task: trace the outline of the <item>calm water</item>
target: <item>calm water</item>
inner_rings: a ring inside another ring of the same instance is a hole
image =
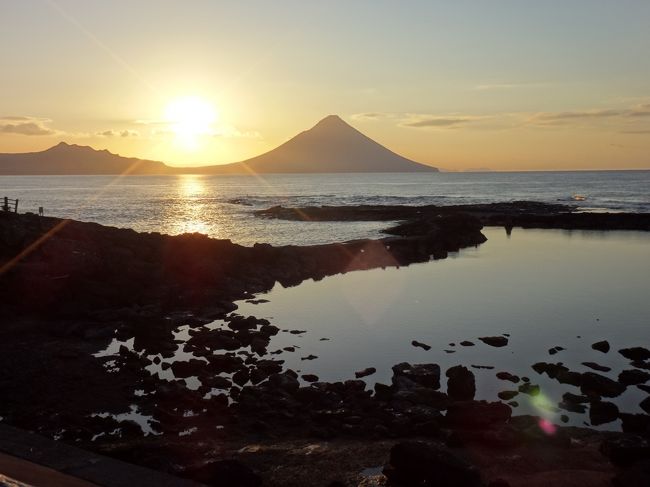
[[[297,346],[296,352],[279,354],[289,367],[304,373],[315,373],[323,380],[332,381],[353,378],[355,371],[373,366],[378,372],[367,379],[369,383],[379,382],[390,383],[392,365],[404,361],[415,363],[439,363],[443,369],[458,364],[495,366],[495,370],[476,370],[478,394],[481,398],[496,399],[498,391],[516,389],[513,384],[495,379],[495,372],[502,370],[530,377],[532,383],[539,384],[550,405],[555,406],[565,391],[580,393],[576,387],[560,384],[536,373],[530,366],[537,361],[562,362],[573,370],[583,372],[592,370],[580,364],[589,360],[612,368],[612,372],[603,374],[615,379],[622,370],[633,368],[616,350],[633,346],[650,346],[650,232],[572,232],[553,230],[514,230],[510,239],[501,228],[484,229],[489,241],[475,249],[463,250],[453,258],[396,269],[364,271],[329,277],[317,282],[310,281],[293,288],[276,287],[264,297],[270,302],[261,304],[240,303],[239,314],[266,317],[281,328],[308,330],[300,336],[283,333],[274,338],[269,349]],[[647,394],[633,386],[615,401],[625,412],[641,412],[638,404]],[[552,413],[526,395],[520,394],[518,413],[544,414],[557,421],[560,413]],[[477,337],[504,334],[511,334],[509,346],[495,349],[480,342]],[[608,339],[613,348],[607,355],[591,349],[591,343]],[[429,352],[410,345],[413,339],[432,345]],[[569,415],[574,425],[589,419],[581,415],[563,412]],[[556,345],[567,349],[552,356],[547,351]],[[458,346],[463,339],[476,343],[473,347]],[[313,362],[301,359],[311,354],[318,356]],[[603,427],[617,428],[616,422]]]
[[[617,172],[461,173],[401,174],[346,174],[235,176],[0,176],[0,195],[19,198],[21,211],[35,211],[42,205],[47,215],[72,218],[140,230],[174,234],[197,231],[219,238],[229,238],[238,243],[250,245],[256,242],[306,244],[377,236],[386,223],[322,223],[267,221],[252,217],[251,210],[279,204],[287,206],[372,204],[455,204],[518,200],[528,200],[579,205],[589,211],[623,211],[650,212],[650,171],[623,171]],[[587,195],[587,201],[577,203],[570,200],[573,194]]]

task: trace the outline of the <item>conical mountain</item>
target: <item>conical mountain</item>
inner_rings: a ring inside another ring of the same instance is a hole
[[[368,172],[425,172],[438,171],[433,167],[412,161],[393,152],[363,134],[335,115],[330,115],[318,122],[314,127],[299,134],[271,151],[241,162],[220,166],[210,166],[217,172],[291,173]]]

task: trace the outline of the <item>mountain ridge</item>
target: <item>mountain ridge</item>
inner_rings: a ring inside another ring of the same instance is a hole
[[[399,155],[369,138],[336,115],[329,115],[309,129],[299,133],[274,149],[249,159],[228,164],[187,167],[170,166],[162,162],[118,155],[105,149],[98,150],[91,147],[63,142],[39,152],[13,153],[0,153],[0,175],[61,175],[140,174],[237,174],[264,173],[334,173],[367,172],[436,172],[437,168],[416,162]]]

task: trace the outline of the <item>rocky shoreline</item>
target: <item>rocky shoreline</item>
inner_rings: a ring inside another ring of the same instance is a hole
[[[559,363],[535,363],[533,370],[581,388],[582,396],[566,395],[565,410],[588,407],[595,416],[622,418],[624,433],[603,433],[542,423],[538,417],[512,417],[511,395],[498,402],[475,401],[475,376],[466,366],[456,366],[442,372],[437,364],[396,364],[391,383],[368,390],[362,378],[373,371],[358,371],[358,378],[336,383],[319,382],[317,377],[300,377],[269,349],[274,334],[286,333],[267,320],[236,315],[234,302],[271,289],[276,282],[289,286],[343,272],[424,262],[485,241],[482,225],[588,229],[650,229],[650,215],[573,213],[565,206],[519,203],[454,207],[366,207],[303,209],[272,208],[258,215],[273,218],[403,221],[382,239],[303,247],[242,246],[196,234],[172,237],[67,220],[0,213],[0,312],[4,322],[0,335],[0,416],[5,422],[109,455],[214,485],[385,485],[432,485],[443,471],[453,485],[604,485],[616,476],[618,485],[638,485],[648,478],[650,415],[615,412],[606,400],[629,386],[647,387],[650,352],[642,347],[619,351],[634,367],[616,382],[594,372],[578,374]],[[495,371],[499,379],[516,384],[517,393],[535,395],[534,385],[504,371]],[[385,476],[358,476],[361,469],[385,463]],[[480,337],[489,346],[501,346],[506,337]],[[135,416],[143,417],[153,433],[145,435]],[[551,480],[547,472],[572,471]],[[171,371],[175,380],[161,379],[161,373]],[[561,463],[551,470],[548,458]],[[189,338],[179,339],[181,326]],[[102,353],[115,344],[115,353]],[[199,387],[187,387],[194,378]]]

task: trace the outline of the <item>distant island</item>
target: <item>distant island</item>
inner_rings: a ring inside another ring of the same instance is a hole
[[[230,164],[189,167],[174,167],[158,161],[124,157],[105,150],[96,150],[88,146],[71,145],[64,142],[40,152],[0,154],[0,175],[90,175],[113,174],[239,174],[262,173],[332,173],[395,172],[437,172],[437,168],[410,160],[395,153],[366,136],[334,114],[323,119],[310,129],[300,133],[275,149],[247,160]]]

